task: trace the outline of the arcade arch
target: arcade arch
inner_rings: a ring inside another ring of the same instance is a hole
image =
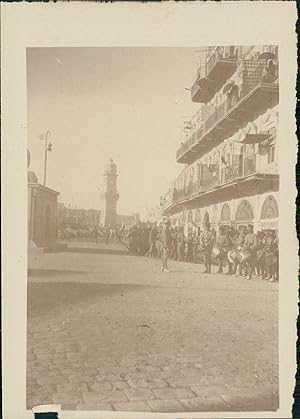
[[[222,224],[230,224],[231,218],[231,214],[229,205],[226,203],[225,203],[222,208],[221,213],[220,220]]]
[[[206,211],[203,218],[203,225],[208,225],[210,222],[209,215],[207,211]]]
[[[270,219],[275,219],[279,217],[279,214],[277,202],[274,196],[270,195],[266,197],[263,203],[261,211],[261,217],[260,215],[261,220]]]
[[[254,216],[254,214],[252,206],[248,200],[242,200],[238,206],[236,211],[235,218],[236,224],[239,229],[241,226],[245,226],[248,224],[253,224]]]
[[[199,225],[200,225],[201,221],[201,212],[199,208],[197,210],[196,208],[195,217],[195,223]]]
[[[187,222],[189,223],[193,223],[193,215],[192,210],[188,210],[187,217]]]

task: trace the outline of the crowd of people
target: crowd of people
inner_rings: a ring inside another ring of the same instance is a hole
[[[271,281],[279,281],[278,256],[278,239],[276,230],[264,230],[254,233],[252,225],[238,229],[221,225],[217,234],[208,223],[204,225],[202,231],[192,231],[185,235],[183,227],[172,227],[168,219],[159,224],[141,223],[123,231],[122,239],[128,246],[129,251],[149,257],[161,258],[163,262],[162,271],[168,271],[167,259],[197,263],[204,263],[206,272],[211,273],[212,262],[218,265],[217,273],[224,273],[225,267],[227,275],[243,276],[250,280],[254,277]]]
[[[97,225],[93,227],[89,227],[81,225],[63,225],[59,227],[57,234],[58,240],[79,239],[86,239],[94,241],[97,243],[104,240],[108,245],[111,242],[116,243],[120,242],[126,231],[125,227],[121,227],[103,226]]]
[[[203,224],[201,232],[198,226],[194,231],[189,231],[186,235],[183,227],[171,226],[170,221],[167,217],[162,223],[152,223],[142,222],[131,227],[96,226],[90,233],[92,238],[95,242],[104,241],[107,245],[111,243],[115,244],[120,243],[127,246],[130,252],[151,258],[162,258],[162,271],[168,272],[168,258],[179,262],[204,263],[206,273],[211,274],[212,263],[217,265],[217,273],[245,277],[250,280],[254,277],[271,281],[279,281],[279,256],[277,231],[271,229],[254,232],[253,225],[242,226],[238,229],[227,226],[220,226],[218,232],[210,228],[209,223]]]
[[[106,244],[107,245],[111,243],[118,244],[116,243],[121,243],[124,241],[126,230],[124,226],[120,227],[104,226],[95,226],[95,227],[93,231],[93,236],[96,243],[102,239],[103,237]]]
[[[58,227],[57,232],[57,239],[59,240],[63,240],[74,239],[83,238],[85,239],[91,237],[92,231],[92,229],[84,225],[73,225],[63,224]]]

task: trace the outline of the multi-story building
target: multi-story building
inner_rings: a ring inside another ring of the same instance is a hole
[[[183,165],[181,172],[164,198],[162,204],[162,214],[170,216],[174,225],[182,225],[187,230],[196,228],[209,221],[212,228],[218,230],[220,225],[241,227],[253,223],[255,230],[270,228],[277,229],[278,225],[279,178],[278,163],[278,109],[279,95],[278,72],[278,48],[274,46],[237,46],[221,47],[208,47],[205,65],[199,69],[197,77],[191,89],[191,100],[199,103],[199,108],[191,120],[187,122],[184,129],[186,137],[177,151],[175,160]]]

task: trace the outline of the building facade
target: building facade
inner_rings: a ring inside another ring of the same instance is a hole
[[[117,220],[116,225],[119,227],[123,226],[128,227],[130,227],[139,223],[140,219],[139,214],[125,215],[119,215],[118,213],[117,218]]]
[[[100,224],[101,214],[100,210],[92,209],[78,209],[68,208],[62,203],[58,203],[58,224],[59,228],[65,227],[76,228],[82,227],[89,228],[93,228]]]
[[[145,220],[146,220],[151,223],[156,223],[158,224],[161,220],[161,210],[159,205],[152,207],[148,207],[145,212],[144,215]]]
[[[200,228],[206,221],[217,231],[221,225],[239,228],[253,223],[254,229],[278,229],[279,183],[278,154],[278,112],[279,94],[278,71],[278,48],[274,46],[230,46],[208,48],[205,63],[199,70],[197,77],[191,89],[191,100],[200,104],[199,109],[190,121],[185,122],[184,130],[186,137],[176,154],[176,160],[183,165],[181,172],[161,202],[162,214],[170,216],[172,224],[183,226],[186,231]]]

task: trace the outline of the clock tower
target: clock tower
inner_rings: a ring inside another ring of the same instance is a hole
[[[105,218],[104,222],[105,226],[115,226],[117,222],[117,212],[116,210],[118,198],[119,200],[119,195],[117,191],[117,166],[111,158],[110,160],[105,173]]]

